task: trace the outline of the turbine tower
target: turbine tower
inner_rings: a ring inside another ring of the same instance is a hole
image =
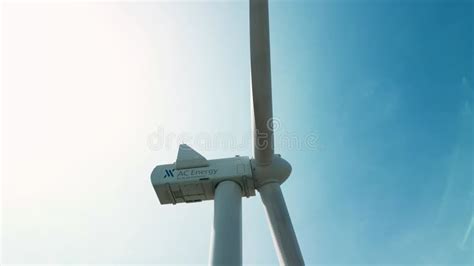
[[[151,175],[151,181],[161,204],[191,203],[206,200],[214,200],[214,223],[211,239],[210,265],[242,265],[242,212],[241,197],[255,196],[255,189],[259,192],[263,203],[271,230],[273,241],[280,264],[285,265],[305,265],[280,186],[289,176],[291,172],[291,165],[279,155],[274,153],[273,136],[273,124],[270,55],[268,7],[268,0],[250,0],[250,43],[251,59],[252,101],[253,119],[252,123],[254,154],[254,158],[243,156],[237,156],[229,158],[209,160],[185,144],[180,145],[176,163],[156,166]]]

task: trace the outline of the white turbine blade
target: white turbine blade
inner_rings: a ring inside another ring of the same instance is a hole
[[[273,148],[272,110],[271,74],[270,61],[269,27],[268,10],[268,0],[250,0],[250,31],[251,71],[253,107],[254,123],[253,121],[254,149],[254,155],[258,164],[263,165],[270,164],[272,160],[274,151]]]
[[[232,181],[223,181],[216,187],[214,202],[214,223],[211,238],[211,242],[210,265],[225,265],[238,266],[242,265],[242,209],[241,202],[242,194],[240,185]]]
[[[266,212],[269,224],[271,228],[274,245],[281,265],[290,265],[295,266],[304,265],[304,261],[298,243],[291,221],[283,195],[279,184],[275,182],[271,182],[260,187],[259,190]]]

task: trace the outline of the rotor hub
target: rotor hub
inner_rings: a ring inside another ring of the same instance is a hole
[[[259,189],[258,188],[268,183],[275,182],[281,184],[288,178],[291,173],[292,168],[289,162],[282,158],[280,154],[275,154],[270,164],[260,165],[255,159],[251,159],[252,173],[254,180],[255,184],[255,188]]]

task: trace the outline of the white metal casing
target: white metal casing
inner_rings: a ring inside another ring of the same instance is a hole
[[[176,169],[176,164],[159,165],[155,167],[152,173],[151,178],[153,186],[161,204],[173,204],[185,202],[188,203],[214,199],[216,185],[223,181],[233,181],[241,186],[242,196],[250,197],[255,195],[255,190],[250,161],[249,157],[245,156],[237,156],[232,158],[208,160],[208,166],[182,169]]]

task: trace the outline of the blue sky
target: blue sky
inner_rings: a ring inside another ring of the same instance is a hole
[[[287,4],[275,5],[272,20],[273,73],[276,98],[291,99],[292,104],[276,104],[275,110],[287,127],[318,131],[320,148],[314,152],[291,152],[295,176],[306,177],[290,179],[287,186],[294,189],[303,186],[318,187],[315,192],[322,195],[307,194],[303,201],[306,209],[300,208],[302,213],[310,210],[314,223],[303,225],[303,237],[314,243],[314,252],[308,247],[309,260],[328,263],[455,263],[472,261],[472,255],[459,250],[459,243],[472,215],[472,57],[472,3],[434,3],[429,1],[413,3],[389,3]],[[291,19],[284,22],[278,16]]]
[[[3,4],[2,16],[2,263],[116,263],[207,264],[212,217],[212,202],[160,207],[148,178],[155,164],[174,162],[179,143],[185,141],[210,159],[236,155],[251,155],[250,134],[248,5],[242,1],[229,3],[210,2],[77,4]],[[276,136],[276,148],[293,166],[292,176],[282,186],[304,256],[307,264],[473,264],[474,233],[466,234],[473,218],[473,1],[321,1],[287,2],[270,2],[270,20],[274,113],[280,123]],[[276,265],[277,261],[259,196],[243,200],[244,263]],[[238,145],[227,147],[205,144],[218,134],[237,140]],[[296,138],[303,146],[291,147],[283,142],[287,137]],[[315,145],[308,145],[308,136],[316,138]]]

